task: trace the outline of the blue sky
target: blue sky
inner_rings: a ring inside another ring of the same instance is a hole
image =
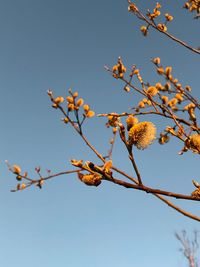
[[[174,232],[185,229],[191,234],[194,229],[199,230],[199,223],[184,217],[150,195],[121,188],[105,182],[97,188],[90,188],[79,182],[75,175],[59,177],[48,182],[42,190],[31,188],[22,192],[10,193],[16,182],[12,174],[8,172],[3,160],[8,159],[11,164],[17,164],[34,176],[34,168],[39,164],[44,172],[48,168],[54,172],[72,169],[68,161],[72,158],[90,160],[95,162],[96,158],[69,126],[60,122],[61,114],[52,109],[46,93],[48,88],[53,88],[55,95],[65,95],[70,87],[86,100],[97,113],[106,112],[125,112],[139,100],[135,94],[127,94],[122,89],[124,84],[113,79],[102,67],[106,64],[112,67],[120,55],[126,66],[136,64],[147,81],[153,83],[160,81],[149,59],[160,55],[163,65],[172,65],[177,76],[183,84],[190,84],[194,94],[198,99],[199,60],[198,55],[193,54],[152,30],[148,37],[144,38],[139,31],[141,23],[127,11],[127,1],[108,0],[97,1],[87,0],[83,1],[45,0],[1,0],[0,17],[0,31],[1,35],[0,52],[0,79],[1,105],[0,120],[2,124],[1,134],[0,171],[1,175],[0,194],[1,198],[0,245],[0,265],[6,267],[16,266],[58,267],[98,267],[102,266],[129,267],[137,266],[144,267],[164,267],[187,266],[179,251],[179,245],[174,236]],[[181,157],[176,154],[181,148],[181,144],[173,141],[166,146],[152,145],[147,151],[136,151],[136,160],[146,184],[188,194],[193,190],[191,179],[199,180],[198,163],[198,156],[189,152]],[[175,18],[168,30],[196,47],[200,45],[199,34],[199,21],[193,20],[191,15],[181,8],[183,2],[170,0],[167,7],[163,1],[163,12],[170,12]],[[93,118],[85,126],[85,132],[93,144],[103,153],[107,152],[111,131],[105,128],[105,120],[101,118]],[[114,164],[131,174],[132,171],[122,144],[117,143],[113,158]],[[199,215],[199,203],[176,201],[180,206]],[[156,1],[136,1],[141,8],[152,8]],[[158,128],[161,122],[153,119]]]

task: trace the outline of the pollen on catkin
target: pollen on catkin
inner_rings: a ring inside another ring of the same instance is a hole
[[[146,122],[141,122],[139,123],[134,125],[129,131],[129,137],[128,141],[130,145],[135,145],[137,148],[142,150],[146,148],[155,140],[156,136],[156,129],[155,125],[151,122],[150,122],[144,121]]]
[[[89,186],[97,186],[101,184],[101,179],[102,179],[101,175],[97,174],[86,174],[78,173],[78,178],[84,183]]]
[[[138,123],[138,118],[131,114],[127,117],[126,121],[127,125],[127,129],[129,130],[132,126]]]
[[[158,89],[154,86],[150,86],[149,88],[148,86],[147,93],[147,94],[151,96],[152,97],[157,95],[158,91]]]
[[[190,140],[189,144],[191,149],[194,153],[199,153],[200,155],[200,134],[195,134],[190,136]]]

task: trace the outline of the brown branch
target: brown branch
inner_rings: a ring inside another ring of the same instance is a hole
[[[162,201],[170,207],[180,213],[187,217],[188,217],[197,221],[200,221],[200,217],[194,215],[182,209],[174,204],[170,201],[166,199],[162,196],[158,194],[154,193],[151,194],[153,195]],[[137,180],[126,173],[122,171],[116,167],[113,166],[112,169],[119,173],[130,180],[136,184],[138,184],[138,181]]]
[[[77,128],[75,124],[67,115],[67,114],[63,108],[59,105],[58,106],[58,107],[64,115],[68,118],[69,122],[73,127],[76,131],[82,138],[86,144],[97,156],[99,158],[104,162],[105,162],[105,160],[101,154],[94,148],[83,134],[82,129],[81,131]]]
[[[107,179],[109,178],[105,179],[105,180],[109,181],[124,187],[127,188],[135,189],[139,190],[144,191],[147,193],[163,195],[170,197],[176,198],[177,199],[192,200],[196,201],[200,201],[200,198],[195,198],[192,196],[190,196],[182,194],[171,192],[163,190],[151,188],[143,185],[142,186],[138,184],[137,185],[120,180],[112,177],[113,178]]]
[[[129,157],[130,161],[131,159],[132,164],[137,176],[138,180],[140,186],[143,186],[142,179],[140,174],[136,163],[134,157],[132,150],[133,149],[129,149],[128,147]]]
[[[152,194],[155,196],[165,203],[170,207],[174,209],[178,212],[184,215],[185,216],[197,221],[200,221],[200,217],[194,215],[186,211],[175,205],[171,202],[166,199],[162,196],[158,194]]]
[[[69,174],[73,173],[77,173],[81,171],[81,169],[77,169],[79,170],[73,170],[60,172],[55,174],[50,175],[46,177],[41,178],[45,181],[46,180],[48,180],[54,178],[58,176]]]
[[[77,173],[81,171],[80,168],[79,170],[75,170],[65,171],[54,174],[44,177],[40,176],[40,179],[32,179],[28,178],[25,176],[21,175],[22,178],[29,181],[28,182],[27,184],[26,182],[26,186],[23,190],[28,188],[29,187],[33,185],[35,185],[39,184],[41,180],[44,181],[54,178],[59,176],[73,173]],[[15,192],[20,191],[23,189],[12,189],[11,192]]]
[[[115,131],[114,133],[113,131],[113,136],[110,142],[111,146],[108,152],[108,155],[105,157],[103,158],[106,159],[107,158],[112,159],[112,157],[114,146],[116,139],[117,135],[117,131]]]
[[[134,156],[132,152],[132,146],[130,147],[126,139],[125,134],[125,128],[123,124],[121,122],[119,125],[119,129],[120,137],[126,148],[128,152],[129,156],[129,158],[131,162],[136,174],[138,179],[138,183],[141,185],[143,184],[142,181],[138,168],[135,161]]]
[[[136,112],[132,113],[124,112],[121,114],[117,114],[114,116],[119,117],[125,117],[129,115],[139,116],[142,115],[156,115],[164,117],[170,119],[172,119],[172,116],[168,115],[165,113],[164,113],[153,111],[149,110],[151,111],[141,112]],[[191,127],[191,123],[190,123],[187,121],[174,115],[176,120],[179,122]],[[103,114],[99,114],[96,116],[101,117],[106,117],[112,115],[111,113],[101,113]]]

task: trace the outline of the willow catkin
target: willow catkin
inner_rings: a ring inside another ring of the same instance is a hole
[[[190,140],[189,145],[191,149],[194,153],[200,153],[200,134],[195,134],[190,136]]]
[[[129,133],[129,138],[128,140],[130,145],[135,145],[137,148],[142,150],[146,148],[155,140],[156,136],[156,128],[154,124],[150,122],[141,122],[137,124],[130,128]]]

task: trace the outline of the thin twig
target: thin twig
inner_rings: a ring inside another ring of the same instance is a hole
[[[194,48],[189,45],[185,42],[179,39],[171,34],[167,32],[165,32],[159,29],[158,28],[155,23],[155,22],[152,21],[146,18],[144,14],[138,9],[138,6],[137,9],[133,14],[140,15],[137,17],[144,21],[149,25],[150,25],[155,29],[168,37],[174,41],[178,43],[191,51],[195,53],[200,54],[200,50]],[[130,4],[131,4],[130,0],[129,3]]]

